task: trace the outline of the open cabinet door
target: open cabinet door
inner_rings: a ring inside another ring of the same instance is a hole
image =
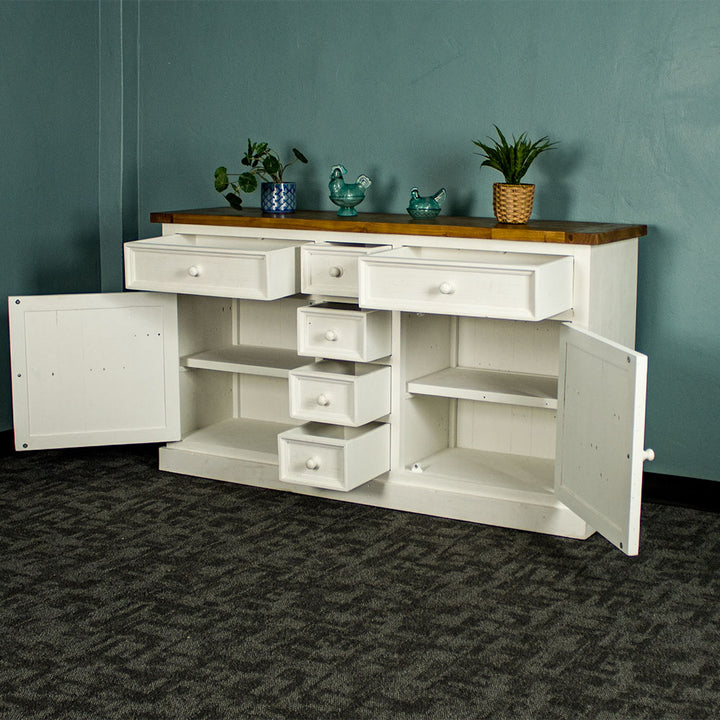
[[[24,450],[178,440],[180,436],[178,362],[177,304],[175,295],[154,293],[101,293],[103,294],[9,297],[9,308],[13,406],[16,449]]]
[[[628,555],[638,554],[640,521],[643,460],[652,458],[652,451],[644,452],[645,401],[646,397],[647,357],[592,333],[564,324],[560,332],[560,369],[558,394],[557,443],[555,479],[557,497],[591,526]]]

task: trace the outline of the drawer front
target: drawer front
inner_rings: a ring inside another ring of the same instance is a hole
[[[345,489],[344,446],[328,445],[321,442],[297,441],[280,437],[282,458],[280,472],[280,480],[287,482],[340,490]]]
[[[390,427],[386,424],[371,424],[358,429],[340,428],[312,423],[281,433],[278,437],[279,465],[280,478],[282,482],[341,491],[349,491],[389,471],[390,467]]]
[[[391,354],[391,314],[383,311],[358,311],[332,308],[321,306],[298,308],[298,355],[364,362],[373,361]]]
[[[360,260],[360,305],[366,307],[443,314],[521,320],[541,320],[569,310],[572,306],[573,262],[571,257],[467,251],[446,251],[433,258],[431,249],[403,249]]]
[[[290,414],[293,418],[344,425],[359,425],[365,423],[357,422],[353,398],[353,386],[350,382],[332,381],[325,378],[316,378],[300,377],[293,375],[290,381],[290,389],[291,405]],[[376,419],[370,417],[368,421]]]
[[[168,246],[156,246],[139,241],[125,245],[126,288],[131,289],[141,289],[186,294],[269,300],[292,295],[297,292],[296,263],[297,247],[283,247],[258,251],[224,248]]]
[[[322,361],[291,371],[289,376],[290,414],[293,418],[355,427],[360,426],[389,414],[391,406],[391,369],[387,366],[380,366]]]
[[[369,247],[361,246],[325,244],[305,245],[301,252],[301,260],[302,292],[308,294],[316,294],[347,298],[358,298],[358,258],[373,253],[386,249],[390,246],[373,246]]]

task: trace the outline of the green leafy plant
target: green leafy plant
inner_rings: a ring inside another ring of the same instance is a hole
[[[232,191],[225,194],[225,198],[234,209],[242,209],[242,200],[241,193],[252,193],[257,187],[257,176],[267,182],[281,183],[286,169],[296,162],[308,163],[307,158],[296,148],[291,149],[295,158],[286,163],[281,162],[279,154],[269,146],[268,142],[261,142],[255,143],[248,139],[248,148],[240,163],[249,169],[241,173],[228,173],[226,166],[219,166],[215,171],[215,188],[217,192],[223,193],[230,187]],[[229,178],[236,177],[234,181]]]
[[[517,139],[513,136],[511,144],[507,141],[500,129],[495,125],[499,140],[490,138],[492,145],[475,140],[472,142],[483,151],[475,153],[485,158],[481,165],[493,168],[502,173],[507,184],[521,184],[520,182],[532,163],[541,153],[554,148],[557,143],[548,141],[547,135],[534,142],[528,141],[526,133],[521,134]]]

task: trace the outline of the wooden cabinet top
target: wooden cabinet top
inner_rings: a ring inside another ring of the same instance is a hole
[[[151,213],[151,222],[234,227],[252,227],[315,231],[346,232],[508,240],[585,245],[598,245],[647,235],[647,225],[534,220],[522,225],[501,224],[492,218],[438,216],[434,219],[416,220],[407,215],[395,214],[359,213],[356,217],[342,218],[333,211],[299,211],[285,215],[266,214],[255,207],[237,211],[229,207]]]

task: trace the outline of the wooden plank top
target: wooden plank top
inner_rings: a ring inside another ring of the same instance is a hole
[[[534,220],[522,225],[500,224],[493,218],[459,217],[439,216],[433,219],[416,220],[407,215],[395,214],[361,213],[354,217],[340,217],[333,211],[302,211],[281,215],[263,213],[259,208],[250,208],[237,211],[229,207],[151,213],[151,222],[234,227],[253,227],[319,231],[370,233],[525,241],[537,242],[596,245],[644,236],[647,232],[647,225]]]

